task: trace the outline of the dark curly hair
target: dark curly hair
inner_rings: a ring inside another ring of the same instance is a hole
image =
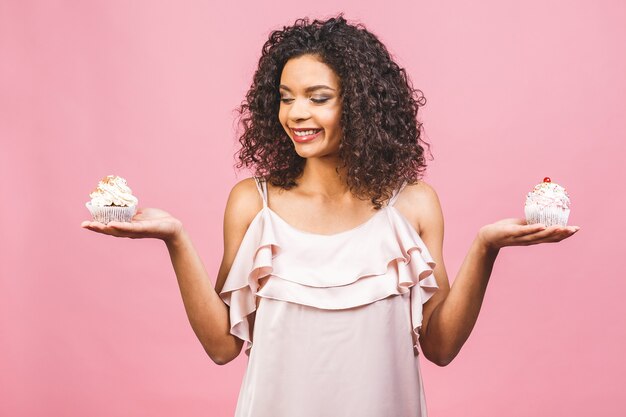
[[[395,189],[405,181],[415,183],[421,176],[426,167],[422,143],[431,148],[420,138],[421,126],[417,119],[418,108],[426,103],[421,91],[413,88],[404,68],[395,63],[383,43],[362,24],[351,25],[340,15],[324,21],[315,19],[311,24],[308,18],[297,19],[294,25],[272,32],[263,47],[259,65],[245,99],[237,110],[243,131],[239,139],[242,148],[238,152],[236,168],[253,167],[255,175],[264,176],[271,184],[287,189],[297,186],[296,180],[302,172],[306,159],[299,156],[278,118],[280,102],[279,85],[282,70],[288,60],[308,54],[314,55],[335,71],[340,80],[340,97],[342,104],[341,128],[343,134],[339,150],[339,157],[347,173],[347,184],[352,194],[362,199],[368,199],[379,210]]]

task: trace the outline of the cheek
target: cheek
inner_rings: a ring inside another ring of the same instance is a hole
[[[286,113],[283,109],[279,109],[278,118],[279,121],[282,126],[286,129],[287,120],[286,119]]]
[[[341,112],[337,112],[336,110],[329,110],[325,112],[321,115],[323,117],[323,121],[326,126],[331,127],[334,129],[338,128],[340,124],[341,120]]]

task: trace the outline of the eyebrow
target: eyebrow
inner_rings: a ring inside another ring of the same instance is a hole
[[[336,90],[326,85],[315,85],[313,86],[307,87],[305,90],[305,92],[309,92],[321,89],[328,89],[334,91]],[[279,87],[279,89],[283,89],[291,92],[291,90],[286,86],[281,84]]]

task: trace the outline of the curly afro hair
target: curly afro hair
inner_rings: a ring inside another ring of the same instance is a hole
[[[259,65],[245,99],[237,110],[243,131],[239,139],[241,145],[236,168],[253,167],[255,175],[264,176],[273,185],[288,189],[298,185],[296,181],[302,172],[306,159],[299,156],[278,118],[280,102],[279,85],[282,70],[288,60],[308,54],[315,56],[335,71],[340,80],[340,98],[342,102],[342,114],[340,123],[343,135],[339,150],[341,163],[347,174],[347,184],[352,194],[361,199],[369,199],[377,210],[404,181],[415,183],[421,178],[426,166],[422,144],[429,145],[420,139],[421,125],[417,119],[418,108],[426,103],[421,91],[413,88],[404,68],[395,63],[383,43],[361,24],[351,25],[340,15],[324,21],[317,19],[310,23],[308,18],[297,19],[294,25],[272,32],[263,47]]]

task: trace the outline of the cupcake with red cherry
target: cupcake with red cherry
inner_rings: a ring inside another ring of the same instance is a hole
[[[566,227],[570,212],[570,199],[565,188],[551,181],[550,177],[545,177],[543,181],[535,186],[532,191],[527,194],[525,205],[525,213],[527,224],[541,223],[547,226],[558,225]]]

